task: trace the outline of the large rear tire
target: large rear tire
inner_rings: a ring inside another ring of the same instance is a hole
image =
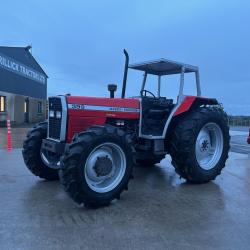
[[[46,138],[47,136],[47,122],[42,122],[37,125],[29,131],[25,140],[24,140],[22,153],[24,161],[27,167],[34,175],[47,180],[56,180],[59,178],[58,175],[58,170],[52,168],[47,166],[44,162],[41,157],[42,156],[41,151],[42,140]]]
[[[91,207],[98,207],[108,205],[113,199],[119,199],[122,191],[127,190],[129,181],[132,176],[133,158],[133,150],[130,138],[124,131],[108,125],[106,126],[95,126],[91,127],[86,131],[75,136],[73,141],[66,149],[65,155],[62,157],[61,162],[60,178],[65,190],[76,203]]]
[[[229,128],[227,124],[227,115],[221,108],[215,107],[203,107],[193,111],[188,114],[178,123],[173,132],[170,141],[170,154],[172,158],[172,163],[177,173],[189,182],[198,183],[205,183],[216,178],[221,172],[225,165],[227,159],[230,146]]]

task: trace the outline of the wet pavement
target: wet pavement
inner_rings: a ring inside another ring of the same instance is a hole
[[[30,128],[25,127],[27,128],[19,127],[21,128],[13,128],[11,129],[12,141],[12,147],[15,148],[21,148],[23,143],[23,141],[25,138],[27,133]],[[5,128],[0,128],[0,149],[6,149],[7,147],[7,129]]]
[[[236,131],[237,130],[232,130],[230,131],[231,139],[231,151],[244,154],[250,154],[250,145],[247,143],[248,131],[244,131],[240,130]]]
[[[43,181],[31,175],[22,162],[21,149],[16,149],[9,153],[0,149],[0,192],[1,202],[0,225],[0,249],[99,249],[158,249],[249,249],[250,239],[250,159],[247,154],[241,154],[231,153],[226,167],[222,173],[215,181],[201,185],[193,185],[187,184],[175,174],[168,157],[157,166],[146,168],[135,168],[135,179],[130,183],[128,192],[123,193],[120,201],[115,201],[108,207],[92,210],[77,206],[67,197],[58,181],[52,182]]]
[[[15,148],[21,148],[23,143],[23,141],[26,137],[28,130],[30,130],[36,124],[25,124],[20,127],[16,126],[11,128],[12,142],[12,147]],[[7,128],[1,127],[0,128],[0,150],[3,149],[7,149]]]

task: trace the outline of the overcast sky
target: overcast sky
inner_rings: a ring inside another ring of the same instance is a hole
[[[48,94],[59,94],[70,93],[74,95],[108,96],[107,83],[117,83],[119,90],[116,95],[120,95],[124,64],[123,47],[129,51],[131,62],[138,62],[161,58],[166,58],[199,66],[201,75],[202,91],[203,96],[215,97],[222,103],[230,114],[250,114],[250,1],[246,0],[222,0],[218,1],[208,0],[182,0],[169,1],[165,0],[143,1],[108,1],[104,0],[80,1],[57,1],[41,0],[15,1],[1,1],[0,29],[1,31],[0,44],[8,46],[25,46],[29,44],[33,46],[32,53],[49,76],[48,89]],[[138,95],[141,82],[141,72],[130,72],[128,80],[127,96]],[[175,98],[178,86],[178,78],[172,77],[163,80],[164,87],[163,95]],[[186,93],[192,93],[194,89],[192,76],[187,76]],[[153,90],[157,79],[152,78],[147,88]]]

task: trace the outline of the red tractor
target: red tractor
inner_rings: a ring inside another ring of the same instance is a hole
[[[123,190],[127,190],[129,181],[132,177],[133,165],[151,166],[161,161],[166,154],[170,154],[174,168],[181,177],[192,183],[204,183],[215,179],[221,172],[228,157],[230,139],[226,113],[216,99],[201,97],[201,93],[198,67],[163,59],[130,65],[128,53],[124,50],[126,58],[121,98],[113,98],[117,85],[109,85],[110,98],[84,97],[67,95],[50,97],[49,102],[48,120],[35,126],[28,134],[23,146],[23,158],[29,170],[35,175],[48,180],[60,179],[66,191],[75,202],[93,207],[108,205],[113,199],[119,199]],[[128,69],[140,70],[144,73],[139,97],[125,98],[126,85]],[[180,74],[180,87],[177,102],[167,98],[161,90],[161,81],[163,77],[171,74]],[[185,96],[183,93],[185,73],[194,73],[196,78],[197,96]],[[146,90],[147,77],[149,74],[157,77],[157,94]]]

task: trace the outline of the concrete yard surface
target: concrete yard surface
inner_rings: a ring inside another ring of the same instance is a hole
[[[20,149],[15,149],[10,153],[0,150],[0,192],[1,202],[0,225],[0,249],[37,249],[112,249],[116,250],[121,249],[220,249],[250,249],[250,157],[246,154],[231,153],[226,167],[222,173],[215,181],[201,185],[194,185],[188,184],[176,175],[168,157],[158,165],[147,168],[134,168],[135,179],[130,182],[129,191],[122,194],[121,200],[115,201],[108,207],[96,209],[88,209],[76,205],[67,196],[62,189],[59,181],[50,182],[41,180],[30,173],[26,168],[23,162]]]
[[[247,142],[248,133],[250,133],[247,130],[245,131],[238,129],[240,130],[233,130],[233,127],[230,131],[231,139],[231,143],[230,141],[231,147],[231,151],[238,153],[246,154],[250,154],[250,146]]]

